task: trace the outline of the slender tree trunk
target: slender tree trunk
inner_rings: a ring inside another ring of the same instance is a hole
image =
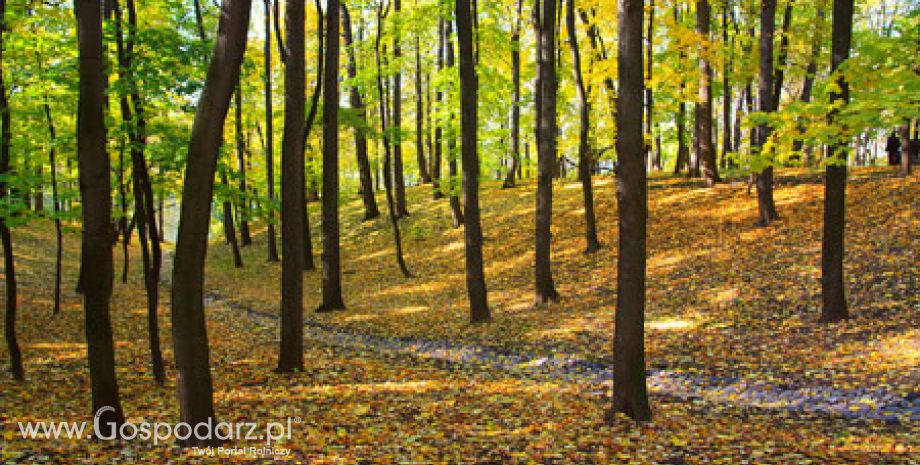
[[[763,0],[761,12],[760,61],[760,76],[758,88],[760,111],[764,113],[774,113],[776,100],[772,94],[773,80],[773,48],[775,25],[776,0]],[[769,125],[763,124],[757,127],[756,147],[764,161],[768,166],[759,173],[756,180],[760,225],[767,226],[774,220],[778,219],[773,196],[773,178],[772,155],[763,153],[763,148],[767,141],[771,131]]]
[[[377,19],[378,29],[375,44],[376,77],[382,138],[384,153],[383,177],[389,217],[393,228],[397,262],[401,272],[407,278],[412,276],[407,267],[403,255],[401,237],[393,193],[390,161],[391,157],[387,118],[388,113],[386,97],[387,93],[384,88],[383,68],[381,47],[383,23],[385,16],[382,4],[377,4]]]
[[[304,370],[303,347],[303,245],[307,238],[303,237],[304,165],[304,146],[303,129],[305,121],[305,73],[304,2],[292,1],[286,2],[286,39],[288,59],[285,63],[285,108],[284,131],[282,146],[282,228],[281,328],[279,358],[276,371],[286,373]]]
[[[416,100],[416,154],[421,185],[422,184],[431,182],[424,151],[424,138],[425,130],[424,128],[425,114],[423,102],[423,94],[424,94],[421,55],[421,40],[417,33],[415,42],[416,48],[416,66],[415,70]]]
[[[339,51],[339,16],[340,2],[336,0],[327,0],[326,37],[331,39],[326,41],[323,101],[324,108],[323,119],[323,172],[322,197],[323,267],[322,304],[316,311],[326,312],[344,309],[345,305],[342,296],[340,254],[340,238],[338,208],[339,179],[338,170],[338,111],[339,91],[338,87]]]
[[[0,240],[3,246],[6,295],[5,307],[5,337],[10,358],[10,370],[15,380],[20,381],[24,380],[24,373],[21,352],[17,339],[15,325],[18,300],[14,253],[12,243],[11,232],[3,216],[0,216]],[[4,201],[8,191],[6,177],[11,174],[10,163],[11,144],[12,140],[11,117],[6,84],[4,78],[3,54],[4,48],[4,35],[9,29],[6,23],[6,0],[0,0],[0,201]]]
[[[302,145],[305,151],[314,124],[318,109],[318,104],[322,91],[324,68],[324,34],[323,30],[325,23],[323,10],[319,0],[315,0],[315,5],[317,12],[317,28],[316,33],[318,46],[316,67],[317,71],[310,107],[304,124]],[[309,218],[308,198],[316,198],[315,186],[312,181],[302,180],[301,193],[302,231],[304,244],[303,251],[303,268],[306,272],[315,270],[315,265],[313,257],[312,240]],[[307,172],[312,171],[312,163],[306,167]]]
[[[617,193],[619,209],[619,249],[617,265],[617,305],[614,344],[614,391],[613,404],[606,417],[613,424],[615,413],[623,413],[638,421],[647,421],[651,419],[646,383],[644,332],[647,204],[646,167],[643,156],[642,119],[642,91],[644,85],[642,59],[642,40],[643,0],[618,0],[618,61],[620,94],[617,103],[617,151],[620,161],[617,179]]]
[[[510,165],[507,171],[502,188],[510,188],[516,186],[515,175],[520,169],[520,117],[521,95],[521,38],[520,36],[522,17],[523,0],[518,0],[514,28],[512,32],[512,87],[511,122],[511,150]]]
[[[487,301],[487,291],[484,276],[482,246],[483,239],[480,221],[480,214],[478,194],[479,187],[478,128],[478,80],[473,48],[473,37],[470,0],[457,0],[456,4],[461,94],[461,112],[464,202],[466,207],[465,212],[465,251],[467,291],[470,304],[470,316],[473,323],[485,322],[491,319]]]
[[[218,30],[219,36],[215,44],[204,87],[200,98],[190,136],[172,281],[172,324],[175,359],[178,372],[178,393],[180,408],[180,419],[194,428],[202,422],[216,424],[209,361],[209,351],[203,304],[204,260],[206,254],[215,169],[231,98],[239,78],[240,66],[245,49],[252,0],[223,0]],[[188,446],[201,446],[214,445],[216,440],[193,436],[184,444]]]
[[[536,118],[537,124],[536,136],[538,143],[538,171],[535,224],[535,299],[537,304],[556,302],[560,299],[554,284],[551,265],[552,184],[555,167],[557,143],[556,102],[557,83],[556,78],[555,28],[553,22],[556,15],[556,0],[538,0],[535,9],[535,31],[537,38],[537,85],[538,89]]]
[[[449,200],[454,229],[464,223],[464,217],[459,198],[459,187],[457,183],[459,177],[457,160],[456,131],[455,115],[453,111],[449,111],[449,117],[447,135],[448,159],[448,172]],[[446,66],[453,69],[455,65],[455,58],[453,41],[452,20],[446,22],[445,34],[446,48]],[[447,94],[447,102],[452,103],[452,95],[449,91]]]
[[[101,4],[92,0],[77,0],[74,5],[78,24],[79,60],[79,94],[77,132],[77,147],[81,197],[83,212],[82,269],[93,271],[82,275],[84,298],[85,324],[91,384],[93,412],[103,425],[117,427],[124,423],[115,372],[115,356],[109,309],[114,277],[112,247],[117,237],[111,218],[112,206],[109,157],[106,148],[106,131],[104,118],[105,82]],[[0,102],[0,107],[9,108],[4,102]]]
[[[357,162],[359,167],[361,193],[365,211],[364,220],[376,219],[380,215],[376,201],[368,156],[368,150],[367,137],[362,129],[356,128],[354,132]],[[350,15],[344,2],[341,9],[343,33],[347,55],[347,72],[350,80],[354,80],[357,75],[357,62],[352,35]],[[350,106],[362,120],[367,120],[367,111],[362,100],[361,94],[357,85],[352,85],[349,90]]]
[[[660,163],[656,162],[652,147],[653,135],[653,122],[654,98],[652,86],[647,86],[644,91],[646,108],[644,134],[645,132],[645,149],[647,164],[654,169],[660,169]],[[653,71],[654,19],[655,7],[654,0],[650,0],[648,11],[648,16],[647,33],[645,38],[646,54],[645,62],[647,78],[651,82]]]
[[[722,147],[721,168],[725,169],[734,164],[728,155],[732,152],[732,90],[730,77],[733,72],[734,62],[734,39],[729,43],[729,35],[728,12],[730,5],[724,3],[722,10],[722,36],[723,46],[730,48],[727,57],[723,55],[722,64],[722,77],[723,91],[722,100],[723,134]]]
[[[434,151],[432,155],[432,171],[431,169],[433,192],[433,199],[437,200],[444,197],[441,185],[442,155],[443,118],[439,116],[435,121],[436,125],[434,132]],[[445,64],[446,44],[445,31],[446,26],[444,18],[439,18],[438,27],[437,69],[439,74],[443,72]],[[435,105],[439,112],[442,111],[442,102],[444,95],[439,85],[435,93]]]
[[[49,153],[49,160],[51,180],[52,209],[55,227],[56,243],[55,275],[54,292],[53,314],[57,315],[60,311],[61,293],[62,267],[62,224],[59,216],[60,210],[60,206],[58,198],[58,192],[56,150],[56,130],[51,112],[50,103],[46,94],[43,106],[49,133],[50,146]],[[0,186],[0,199],[5,193],[4,186]],[[5,88],[0,83],[0,92],[5,93]],[[2,73],[2,64],[0,64],[0,73]],[[2,77],[0,77],[0,82],[2,82]],[[6,170],[0,170],[1,173]]]
[[[823,238],[822,243],[822,289],[823,303],[821,320],[825,322],[833,322],[846,319],[848,315],[845,293],[845,286],[843,266],[844,250],[846,168],[848,140],[842,138],[830,146],[830,154],[826,171]],[[849,57],[850,53],[854,4],[853,0],[833,0],[831,74],[835,73]],[[842,102],[845,106],[849,101],[849,84],[842,74],[836,76],[837,91],[831,92],[831,103]],[[830,121],[833,126],[838,110],[831,111]]]
[[[230,247],[234,262],[234,268],[242,268],[243,264],[238,241],[237,241],[232,204],[228,197],[221,203],[222,211],[222,220],[226,242]],[[221,183],[226,189],[230,188],[228,176],[225,170],[220,170]]]
[[[264,53],[265,105],[266,109],[265,122],[265,155],[266,189],[269,206],[268,211],[267,239],[268,249],[268,261],[273,262],[279,261],[276,239],[275,226],[275,217],[274,200],[275,196],[273,158],[273,124],[271,70],[271,21],[272,15],[271,0],[263,0],[265,21],[264,28]],[[234,0],[238,1],[252,1],[250,0]]]
[[[120,138],[119,142],[118,155],[117,181],[118,187],[118,194],[120,210],[120,215],[117,232],[122,235],[122,253],[123,261],[121,279],[121,283],[127,283],[130,265],[129,252],[129,248],[131,233],[129,225],[127,209],[127,187],[125,179],[125,163],[124,156],[125,148],[124,139]]]
[[[239,189],[243,196],[242,204],[237,206],[237,214],[239,218],[241,242],[242,247],[250,246],[252,242],[248,220],[249,216],[248,199],[248,194],[246,172],[247,164],[246,159],[245,140],[243,135],[242,102],[242,94],[241,85],[238,81],[235,96],[235,132],[238,168],[240,174],[239,185]]]
[[[911,169],[911,165],[910,148],[911,144],[910,137],[910,121],[899,127],[899,133],[901,141],[901,175],[906,177],[910,175]]]
[[[781,34],[773,87],[774,109],[778,109],[780,103],[788,57],[789,39],[793,10],[793,1],[789,0],[786,4],[784,10]]]
[[[579,52],[575,22],[575,0],[566,0],[566,25],[568,30],[569,44],[572,56],[573,77],[579,104],[579,117],[580,121],[579,132],[578,158],[579,162],[578,168],[579,178],[582,183],[586,226],[586,253],[596,252],[600,247],[597,233],[591,173],[591,158],[589,144],[590,116],[590,100],[586,90],[581,68],[581,58]],[[650,96],[650,92],[645,95]]]
[[[395,137],[393,143],[393,171],[396,199],[397,215],[400,219],[409,215],[406,203],[405,185],[402,152],[402,125],[401,121],[402,115],[401,109],[402,99],[401,70],[398,70],[393,77],[393,124]],[[394,6],[397,17],[395,28],[395,36],[393,42],[394,61],[401,67],[401,56],[402,58],[400,24],[401,0],[394,0]]]
[[[124,80],[126,88],[122,89],[120,101],[122,115],[130,142],[130,150],[132,165],[132,181],[135,205],[135,220],[141,245],[143,274],[147,297],[148,335],[151,352],[151,367],[156,383],[161,384],[166,382],[165,370],[159,338],[158,317],[159,275],[162,260],[155,215],[154,200],[145,157],[146,140],[146,121],[143,102],[135,80],[133,69],[134,50],[136,42],[137,20],[135,0],[127,0],[126,4],[128,16],[127,37],[123,35],[122,12],[118,0],[111,0],[115,21],[115,32],[119,78]],[[130,235],[130,225],[125,235]]]
[[[713,73],[709,57],[711,7],[708,0],[697,0],[697,32],[703,37],[705,45],[700,48],[699,64],[701,72],[700,76],[698,103],[698,123],[699,159],[702,169],[702,174],[709,187],[721,181],[718,172],[714,142],[713,143],[712,78]]]

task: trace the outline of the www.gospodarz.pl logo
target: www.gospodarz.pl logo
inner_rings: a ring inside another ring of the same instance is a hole
[[[194,438],[200,441],[263,441],[267,446],[278,441],[291,439],[293,425],[302,422],[300,417],[288,417],[285,422],[271,422],[261,425],[256,422],[219,422],[215,424],[212,419],[194,425],[184,422],[173,424],[165,422],[134,422],[126,421],[120,424],[102,421],[102,416],[106,413],[115,411],[114,407],[106,406],[99,409],[94,415],[92,432],[87,432],[87,422],[18,422],[20,436],[25,439],[86,439],[97,438],[103,440],[136,440],[151,441],[155,444],[177,440],[184,441]]]

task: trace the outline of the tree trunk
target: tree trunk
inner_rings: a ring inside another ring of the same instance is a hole
[[[24,372],[21,358],[21,351],[18,344],[15,325],[18,300],[14,253],[12,243],[11,232],[3,216],[0,216],[0,239],[4,252],[4,264],[6,295],[5,322],[5,337],[11,364],[10,369],[15,380],[24,381]],[[6,0],[0,0],[0,202],[4,201],[8,191],[6,180],[11,173],[10,166],[10,157],[12,137],[11,116],[3,66],[4,34],[9,29],[6,24]]]
[[[243,268],[243,263],[238,242],[236,236],[235,226],[233,214],[232,204],[228,197],[221,203],[222,211],[222,220],[225,237],[225,241],[230,247],[234,262],[234,268]],[[221,170],[220,174],[221,182],[225,189],[229,190],[230,186],[227,174],[225,170]]]
[[[75,7],[78,25],[79,59],[79,90],[77,144],[81,199],[83,207],[82,270],[93,270],[82,275],[85,313],[85,325],[90,373],[93,411],[103,425],[117,427],[124,423],[115,372],[115,356],[109,310],[114,276],[112,252],[116,234],[111,218],[112,206],[109,157],[106,148],[106,131],[104,118],[105,82],[101,3],[91,0],[76,0]],[[4,101],[0,106],[8,108]],[[105,433],[115,433],[111,429]]]
[[[473,37],[470,0],[456,0],[456,6],[461,92],[461,124],[463,171],[463,183],[465,210],[465,250],[467,291],[470,304],[471,323],[485,322],[491,318],[487,302],[487,292],[483,268],[482,235],[478,194],[479,185],[478,130],[478,80],[473,48]]]
[[[516,186],[515,175],[520,169],[520,117],[521,95],[521,40],[520,36],[522,17],[523,0],[518,0],[514,28],[512,32],[512,87],[511,122],[511,152],[510,163],[503,184],[502,188],[510,188]]]
[[[146,121],[143,102],[135,80],[133,66],[134,50],[136,42],[137,22],[136,9],[134,0],[127,0],[126,4],[128,16],[127,37],[123,37],[122,16],[121,7],[117,0],[111,0],[115,23],[115,33],[119,78],[126,82],[126,87],[121,90],[120,102],[121,112],[130,142],[130,150],[132,165],[132,184],[134,193],[135,215],[142,255],[143,274],[147,298],[148,336],[151,353],[151,367],[156,383],[163,384],[166,380],[165,369],[159,339],[158,316],[159,278],[162,257],[156,222],[154,200],[145,157],[146,142]],[[131,227],[127,225],[125,235],[129,238]]]
[[[821,320],[825,322],[834,322],[848,318],[843,267],[844,250],[846,167],[847,159],[848,141],[842,138],[828,148],[830,154],[826,171],[823,239],[822,244],[822,289],[823,303]],[[831,75],[849,58],[850,53],[854,4],[853,0],[833,0]],[[831,93],[831,103],[842,102],[845,106],[849,101],[849,86],[843,75],[838,75],[835,80],[839,91]],[[839,110],[835,109],[831,113],[830,118],[832,126]]]
[[[444,197],[441,185],[442,155],[443,120],[440,116],[435,120],[436,124],[434,131],[434,151],[432,154],[432,168],[431,173],[432,177],[433,199],[437,200]],[[439,17],[438,26],[437,70],[439,74],[443,71],[445,63],[446,46],[445,31],[445,20]],[[440,112],[444,95],[439,85],[435,93],[435,106]]]
[[[359,168],[361,192],[365,213],[364,217],[365,221],[377,218],[380,215],[374,194],[374,189],[369,160],[367,138],[362,128],[356,128],[354,133],[357,161]],[[349,79],[353,81],[357,75],[357,63],[352,34],[350,16],[346,6],[343,2],[341,9],[343,33],[347,55],[347,71]],[[358,86],[353,84],[349,90],[350,106],[362,120],[367,121],[367,112],[362,100],[361,94]]]
[[[381,46],[383,23],[385,16],[382,4],[377,4],[377,17],[378,29],[375,44],[376,76],[382,139],[383,139],[384,155],[383,177],[389,217],[393,228],[397,262],[401,272],[406,277],[412,276],[404,262],[401,238],[393,193],[390,161],[391,157],[387,118],[388,112],[386,94],[383,83],[383,70]]]
[[[405,184],[402,154],[401,112],[402,94],[401,80],[402,76],[401,70],[397,70],[393,78],[393,124],[395,137],[393,143],[393,171],[396,199],[397,215],[400,219],[409,215],[406,204]],[[401,45],[400,24],[401,0],[394,0],[394,6],[397,19],[395,26],[395,36],[393,42],[394,61],[401,67]]]
[[[447,136],[448,156],[448,173],[449,201],[454,229],[464,223],[464,217],[458,194],[459,188],[457,181],[459,177],[457,159],[456,130],[455,115],[453,111],[449,111],[449,116]],[[446,66],[452,69],[455,65],[455,58],[452,34],[452,21],[448,20],[445,27],[446,55]],[[447,96],[448,103],[451,103],[451,93],[448,91]]]
[[[617,265],[617,305],[614,344],[614,390],[613,405],[606,416],[612,425],[615,413],[622,413],[638,421],[647,421],[651,419],[646,383],[644,332],[647,203],[646,168],[643,155],[642,110],[643,71],[642,40],[643,0],[618,0],[618,25],[619,37],[618,50],[619,88],[617,130],[617,151],[620,162],[617,179],[617,193],[619,209],[619,249]]]
[[[535,31],[537,39],[537,113],[536,117],[537,127],[536,136],[538,143],[538,171],[535,224],[535,299],[537,304],[556,302],[560,299],[554,284],[551,266],[551,239],[553,175],[555,170],[557,126],[556,117],[556,96],[557,88],[556,73],[555,34],[554,19],[556,15],[556,0],[538,0],[535,10]]]
[[[580,121],[579,132],[578,158],[579,162],[578,168],[579,178],[582,184],[586,226],[586,253],[594,253],[601,247],[597,235],[596,220],[594,210],[594,200],[591,173],[591,166],[592,162],[589,148],[590,108],[589,98],[583,78],[575,24],[575,0],[568,0],[566,4],[566,22],[572,59],[573,76],[579,103],[579,117]]]
[[[215,44],[204,87],[200,97],[190,137],[172,279],[172,325],[175,359],[178,372],[178,394],[182,421],[194,427],[201,423],[211,422],[215,425],[211,376],[209,366],[209,351],[203,304],[204,263],[207,247],[215,168],[222,140],[224,125],[233,92],[238,79],[248,31],[251,0],[223,0],[218,28],[219,36]],[[194,435],[184,444],[188,446],[208,446],[217,443],[213,438],[199,438]]]
[[[416,67],[415,71],[416,99],[416,154],[421,184],[429,183],[431,180],[424,152],[424,139],[425,131],[424,127],[425,115],[423,100],[424,89],[423,85],[421,55],[421,44],[420,37],[416,34]]]
[[[245,148],[245,141],[243,133],[241,84],[237,83],[237,87],[235,95],[235,131],[238,169],[240,174],[239,189],[243,196],[242,204],[237,206],[237,214],[239,218],[241,242],[242,247],[250,246],[252,242],[248,220],[249,216],[248,200],[248,194],[246,172],[247,166]]]
[[[318,109],[318,104],[322,91],[324,68],[324,27],[325,23],[323,10],[319,0],[315,0],[315,5],[317,12],[317,28],[316,33],[318,45],[316,66],[317,72],[309,112],[306,117],[302,138],[302,149],[306,150],[308,140],[314,124]],[[315,270],[315,265],[313,257],[312,238],[310,229],[308,199],[315,199],[316,195],[315,186],[311,183],[302,178],[300,187],[301,195],[301,204],[303,247],[303,268],[306,272]],[[312,163],[305,168],[307,172],[312,171]]]
[[[786,4],[784,10],[782,28],[774,80],[773,87],[774,109],[778,109],[781,97],[788,57],[789,38],[794,2],[790,0]]]
[[[50,103],[46,94],[43,106],[49,133],[50,146],[49,155],[49,160],[51,179],[52,209],[55,227],[56,243],[55,275],[54,292],[53,314],[57,315],[60,311],[61,293],[62,267],[62,224],[59,216],[60,208],[58,197],[57,177],[56,144],[56,130],[51,113]],[[4,186],[0,186],[0,199],[5,193]],[[0,92],[5,92],[5,88],[0,83]],[[0,64],[0,74],[2,74],[2,64]],[[0,42],[0,47],[2,47],[2,42]],[[0,170],[1,173],[6,170]]]
[[[900,165],[901,169],[901,175],[906,177],[910,175],[911,169],[911,164],[910,149],[911,145],[910,136],[910,123],[908,120],[905,124],[899,127],[901,142],[901,161]]]
[[[730,76],[733,72],[734,62],[734,37],[730,43],[729,38],[728,11],[730,6],[726,2],[722,9],[722,34],[723,46],[729,48],[728,57],[723,57],[722,66],[722,77],[723,91],[722,100],[723,134],[722,147],[721,168],[726,169],[734,164],[729,155],[732,151],[732,138],[733,134],[732,125],[732,89],[730,80]]]
[[[282,213],[281,233],[282,241],[281,314],[281,326],[279,360],[276,371],[283,373],[302,371],[304,367],[303,343],[303,246],[307,238],[303,237],[304,165],[304,145],[303,130],[305,122],[305,73],[304,2],[286,2],[286,40],[288,57],[285,63],[285,113],[282,149]]]
[[[647,86],[644,91],[646,108],[645,117],[645,149],[647,165],[655,169],[660,169],[660,159],[656,159],[653,150],[653,121],[654,99],[653,90],[651,86]],[[646,38],[646,60],[645,64],[646,68],[647,79],[651,82],[653,71],[654,19],[655,7],[654,0],[650,0],[648,15],[648,21]]]
[[[276,239],[274,199],[275,194],[274,181],[273,152],[273,121],[271,75],[272,70],[271,63],[271,21],[272,15],[271,0],[263,0],[265,21],[264,28],[264,53],[265,105],[266,109],[265,122],[265,155],[266,189],[269,206],[268,211],[267,237],[268,251],[268,261],[273,262],[279,261]],[[250,0],[233,0],[237,1],[252,1]]]
[[[763,0],[760,19],[761,23],[760,50],[760,75],[758,89],[760,111],[764,113],[774,113],[776,100],[772,94],[773,78],[773,48],[775,25],[776,0]],[[756,182],[758,198],[759,220],[759,225],[766,226],[778,218],[773,197],[773,178],[772,157],[762,152],[771,132],[770,128],[767,124],[758,125],[755,146],[762,153],[758,154],[768,165],[758,174]]]
[[[323,254],[322,304],[316,311],[325,312],[345,309],[342,293],[340,255],[340,237],[338,211],[339,176],[338,171],[338,111],[339,93],[338,84],[339,54],[339,16],[340,2],[336,0],[327,0],[326,37],[331,38],[326,41],[323,101],[324,108],[323,119],[323,157],[322,212]]]
[[[712,69],[709,58],[710,28],[711,9],[708,0],[697,0],[697,31],[702,37],[706,44],[700,50],[699,64],[701,73],[700,77],[698,102],[699,154],[698,158],[702,168],[702,174],[709,187],[720,181],[713,139],[712,82]]]

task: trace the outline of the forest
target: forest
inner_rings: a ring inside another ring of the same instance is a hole
[[[4,340],[0,353],[0,463],[619,464],[915,464],[920,456],[920,179],[913,166],[920,162],[920,4],[915,0],[457,0],[0,0],[0,211]]]

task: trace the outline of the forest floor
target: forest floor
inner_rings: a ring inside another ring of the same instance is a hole
[[[306,372],[288,377],[272,373],[277,357],[277,320],[262,316],[278,312],[279,265],[266,263],[265,234],[257,234],[255,244],[244,249],[245,269],[233,269],[226,245],[214,242],[208,258],[207,290],[222,297],[207,307],[218,420],[269,422],[297,416],[292,438],[276,445],[291,450],[290,460],[311,463],[551,463],[555,464],[626,463],[913,463],[920,449],[917,421],[890,422],[746,407],[653,393],[654,422],[640,426],[622,418],[613,427],[603,425],[604,385],[528,375],[484,364],[454,363],[439,358],[332,343],[307,331]],[[832,327],[818,324],[822,185],[818,176],[801,171],[780,171],[776,195],[781,221],[768,228],[755,228],[756,201],[740,183],[708,189],[680,178],[654,178],[650,183],[649,295],[647,333],[650,368],[679,373],[757,380],[776,386],[823,385],[841,389],[880,387],[904,396],[917,394],[920,336],[916,323],[919,307],[915,266],[918,240],[918,178],[898,179],[882,168],[853,171],[848,190],[846,268],[852,319]],[[580,359],[603,365],[611,361],[615,289],[615,202],[612,178],[597,179],[598,218],[604,250],[585,256],[580,185],[562,181],[555,187],[554,272],[563,300],[557,305],[532,307],[532,183],[508,191],[486,182],[483,193],[486,269],[493,323],[469,326],[465,298],[462,231],[451,228],[446,200],[432,201],[429,187],[409,189],[410,217],[402,221],[412,279],[403,279],[396,268],[389,225],[382,219],[362,223],[360,201],[349,198],[343,205],[343,264],[347,311],[326,315],[306,313],[311,328],[406,341],[443,341],[502,352],[536,354],[548,360]],[[0,461],[7,463],[116,463],[215,462],[167,443],[21,439],[19,421],[91,421],[81,300],[73,293],[79,256],[79,236],[66,235],[63,312],[50,316],[54,249],[52,227],[36,223],[14,230],[21,308],[18,326],[28,378],[22,385],[0,375]],[[168,386],[156,387],[149,372],[144,300],[135,250],[129,284],[117,284],[111,306],[124,411],[134,421],[178,421],[167,302],[162,307],[163,344],[169,371]],[[319,271],[304,274],[307,309],[319,305]],[[314,244],[318,244],[318,212],[312,211]],[[245,456],[230,456],[220,462],[251,460]],[[1,348],[0,365],[9,364],[5,347]]]

